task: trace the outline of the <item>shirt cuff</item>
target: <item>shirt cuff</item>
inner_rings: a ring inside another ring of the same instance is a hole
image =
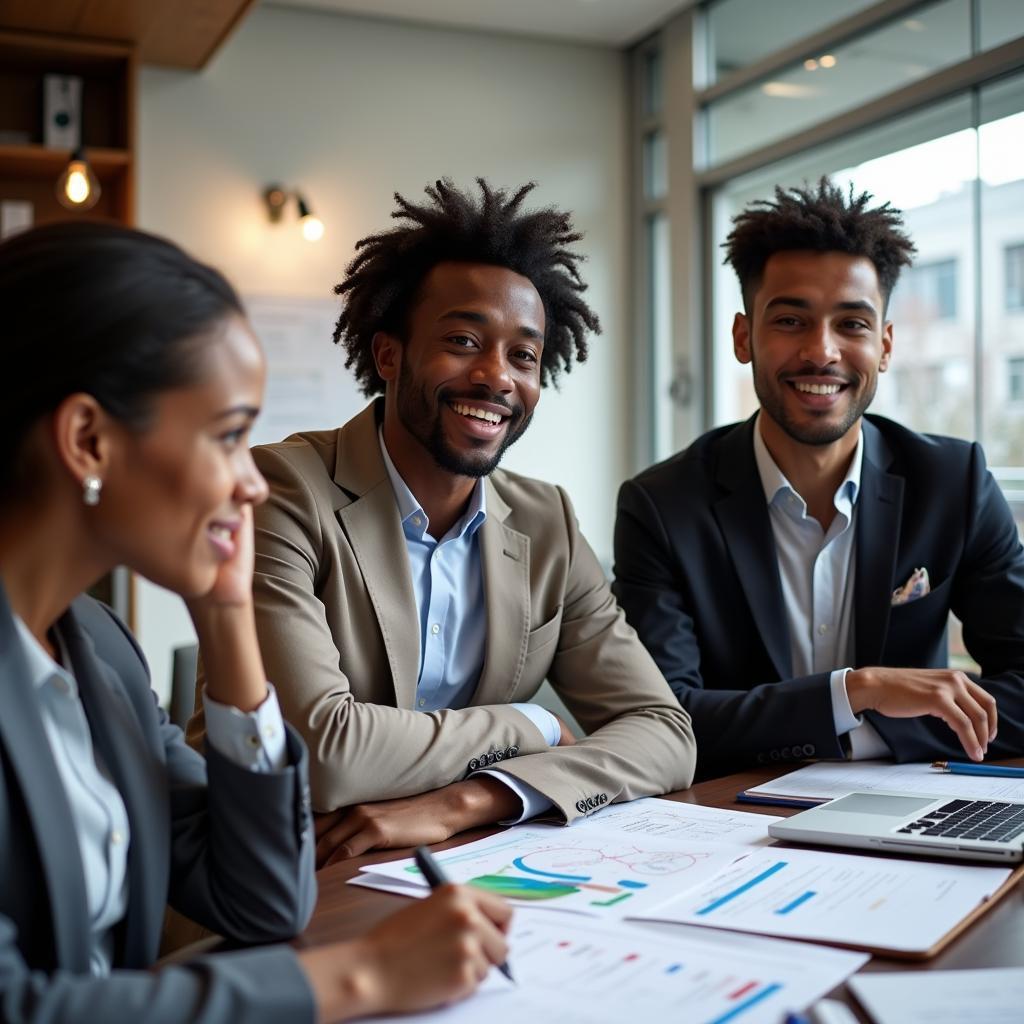
[[[892,751],[886,742],[869,721],[865,721],[849,733],[850,749],[850,760],[862,760],[885,759],[892,757]]]
[[[501,771],[486,769],[473,773],[473,775],[486,775],[494,777],[511,789],[522,801],[523,809],[520,817],[497,822],[501,825],[510,825],[517,824],[534,817],[550,809],[553,805],[549,799],[533,787],[528,784]]]
[[[280,771],[288,765],[284,724],[274,686],[268,683],[268,696],[253,712],[244,712],[233,706],[218,702],[209,697],[204,686],[203,696],[207,741],[222,755],[240,767],[259,772]]]
[[[514,703],[510,706],[524,715],[534,724],[541,733],[549,747],[557,746],[561,738],[561,726],[555,715],[538,705],[529,703]]]
[[[846,677],[851,668],[843,668],[832,671],[830,678],[830,684],[834,726],[837,737],[855,730],[863,723],[863,719],[852,711],[846,688]]]

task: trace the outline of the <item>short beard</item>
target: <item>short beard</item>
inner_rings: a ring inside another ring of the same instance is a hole
[[[877,377],[869,389],[862,394],[859,401],[852,402],[846,415],[837,423],[831,423],[823,419],[821,423],[796,424],[787,414],[782,395],[763,382],[758,372],[757,363],[752,359],[754,389],[761,407],[768,416],[793,440],[809,446],[822,446],[834,443],[846,435],[867,409],[873,400],[877,389]],[[787,384],[779,384],[783,389]]]
[[[510,407],[506,401],[484,389],[472,396],[443,391],[438,394],[438,406],[433,410],[424,389],[415,385],[403,359],[399,371],[396,406],[399,418],[404,427],[429,453],[439,468],[448,472],[466,477],[479,478],[490,475],[498,466],[507,449],[523,435],[531,422],[532,416],[525,416],[522,406]],[[503,442],[493,454],[460,452],[452,447],[445,437],[441,416],[441,408],[454,398],[493,403],[511,409]]]

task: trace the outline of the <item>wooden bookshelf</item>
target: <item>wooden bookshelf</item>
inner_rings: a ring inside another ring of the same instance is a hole
[[[0,31],[0,200],[26,200],[32,203],[34,224],[73,219],[104,219],[131,226],[134,220],[135,185],[134,130],[136,82],[136,56],[130,45],[28,32]],[[51,73],[75,75],[82,79],[82,140],[88,160],[100,183],[101,193],[98,203],[87,211],[71,211],[57,202],[55,186],[71,155],[69,150],[48,147],[43,144],[43,77]],[[130,571],[118,568],[93,587],[94,595],[111,605],[134,628],[134,582]]]
[[[129,45],[27,32],[0,31],[0,200],[14,199],[31,201],[35,224],[70,218],[108,219],[130,225],[134,219],[134,124],[136,77],[135,50]],[[57,203],[55,184],[70,156],[69,150],[49,148],[43,144],[43,78],[48,73],[75,75],[82,79],[82,141],[89,161],[100,182],[101,194],[98,204],[88,211],[71,211]]]

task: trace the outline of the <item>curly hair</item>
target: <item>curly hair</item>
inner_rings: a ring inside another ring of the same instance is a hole
[[[855,196],[852,183],[848,195],[823,176],[814,189],[810,187],[785,189],[776,185],[774,200],[757,200],[733,219],[733,228],[723,246],[727,252],[723,262],[732,266],[740,281],[745,307],[748,313],[768,259],[778,251],[804,250],[841,252],[870,259],[875,266],[883,299],[886,305],[903,266],[910,266],[916,248],[903,228],[902,213],[887,203],[869,210],[873,197],[868,191]]]
[[[545,342],[541,362],[541,384],[546,386],[588,355],[586,332],[601,333],[598,317],[579,296],[587,289],[577,269],[584,257],[569,247],[583,237],[573,229],[569,214],[552,208],[521,213],[521,203],[536,183],[529,183],[511,194],[477,177],[480,199],[458,189],[446,178],[424,189],[431,202],[416,206],[395,192],[397,207],[391,216],[407,224],[360,239],[343,281],[335,286],[334,293],[347,299],[335,326],[333,340],[347,351],[346,368],[351,368],[365,395],[384,392],[384,384],[377,374],[371,346],[375,332],[383,331],[407,340],[409,316],[425,276],[439,263],[456,260],[502,266],[530,279],[542,300],[546,321]]]

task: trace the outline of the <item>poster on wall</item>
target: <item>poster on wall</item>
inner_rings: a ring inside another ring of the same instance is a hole
[[[332,342],[332,333],[339,309],[338,300],[330,299],[248,296],[244,303],[254,330],[265,352],[268,369],[266,393],[262,412],[251,434],[252,445],[276,442],[295,432],[339,427],[363,408],[368,400],[360,393],[351,372],[344,368],[345,352]]]

